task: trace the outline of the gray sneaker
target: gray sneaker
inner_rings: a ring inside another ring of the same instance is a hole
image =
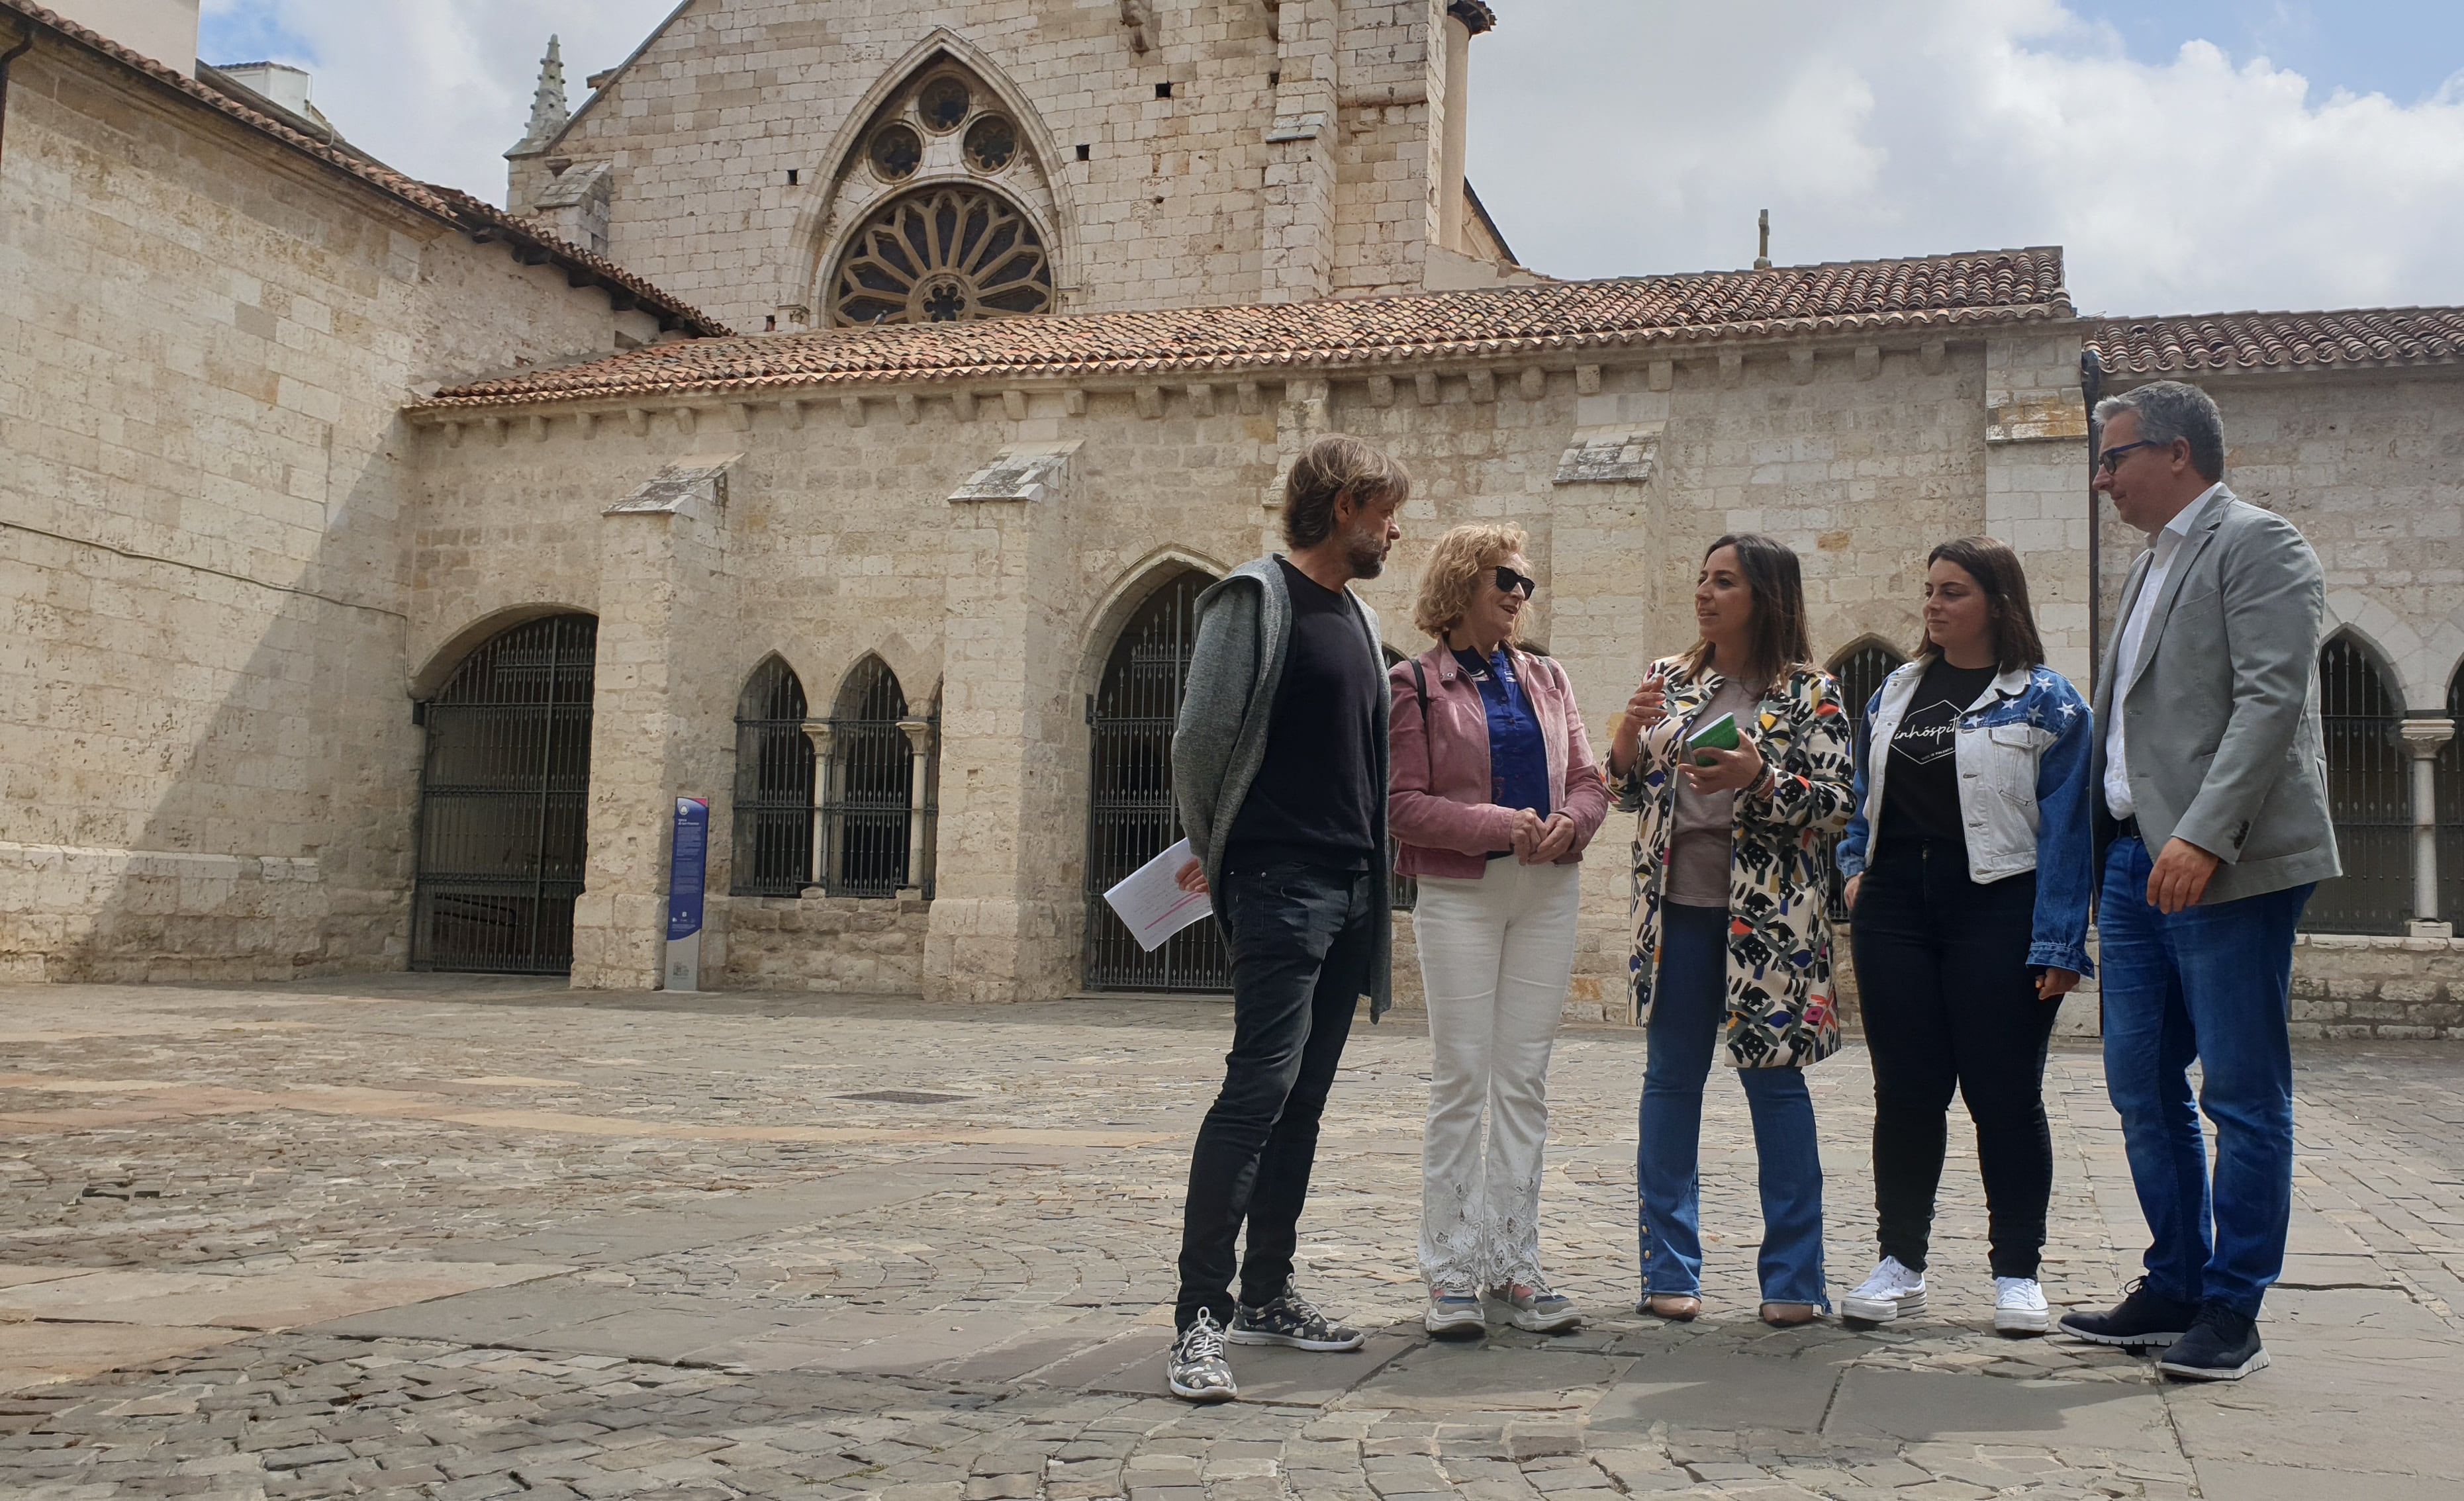
[[[1440,1287],[1431,1290],[1427,1306],[1424,1311],[1424,1328],[1432,1335],[1446,1338],[1474,1338],[1485,1332],[1485,1319],[1481,1299],[1467,1288]]]
[[[1167,1381],[1174,1395],[1194,1403],[1218,1403],[1238,1399],[1237,1383],[1223,1353],[1223,1332],[1209,1310],[1200,1310],[1189,1326],[1178,1334],[1167,1356]]]
[[[1580,1326],[1581,1316],[1571,1300],[1541,1286],[1518,1283],[1488,1289],[1484,1295],[1516,1329],[1541,1333],[1569,1332]]]

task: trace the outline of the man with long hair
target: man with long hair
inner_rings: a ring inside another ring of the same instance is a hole
[[[1373,1019],[1387,1008],[1391,952],[1386,815],[1389,706],[1376,616],[1348,587],[1381,573],[1411,482],[1399,463],[1358,439],[1329,435],[1301,454],[1287,482],[1283,522],[1288,552],[1245,563],[1199,598],[1198,636],[1173,744],[1175,794],[1195,858],[1179,873],[1184,889],[1210,891],[1231,961],[1235,1029],[1224,1082],[1197,1137],[1186,1197],[1174,1344],[1166,1361],[1170,1389],[1191,1402],[1232,1401],[1239,1391],[1224,1353],[1225,1342],[1331,1351],[1358,1349],[1364,1336],[1325,1318],[1293,1286],[1293,1257],[1321,1118],[1359,997],[1370,996]],[[1248,1234],[1237,1308],[1231,1291],[1236,1243],[1245,1220]]]

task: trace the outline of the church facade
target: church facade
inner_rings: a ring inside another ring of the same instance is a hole
[[[1459,521],[1508,519],[1527,527],[1536,642],[1560,662],[1603,732],[1644,662],[1690,641],[1690,586],[1711,537],[1737,528],[1790,541],[1805,559],[1817,645],[1859,701],[1916,636],[1924,553],[1935,540],[1987,531],[2026,557],[2055,665],[2085,683],[2138,539],[2098,511],[2087,488],[2088,402],[2138,381],[2190,378],[2225,409],[2231,480],[2295,519],[2329,567],[2330,639],[2321,660],[2346,864],[2321,895],[2299,960],[2301,1025],[2360,1035],[2464,1028],[2464,957],[2445,925],[2464,889],[2464,311],[2080,317],[2052,248],[1562,283],[1517,266],[1463,173],[1463,127],[1480,37],[1498,18],[1472,0],[1109,0],[1026,8],[1014,0],[867,8],[805,0],[692,0],[568,109],[552,54],[528,131],[510,154],[509,215],[440,197],[459,222],[191,96],[26,0],[0,0],[36,45],[14,70],[0,192],[48,197],[56,221],[120,120],[99,100],[149,98],[158,135],[243,138],[216,209],[269,240],[296,231],[302,204],[356,225],[369,267],[265,315],[272,353],[232,342],[223,324],[253,316],[215,256],[154,274],[212,289],[188,294],[179,341],[90,339],[62,416],[63,374],[38,367],[0,381],[11,442],[44,457],[1,480],[41,526],[1,529],[18,618],[38,626],[10,664],[0,968],[26,977],[280,974],[409,967],[567,974],[575,987],[647,989],[661,982],[671,829],[678,797],[707,799],[712,823],[704,987],[1032,1000],[1085,991],[1220,990],[1225,981],[1209,927],[1150,954],[1130,944],[1100,891],[1174,838],[1168,743],[1193,600],[1212,576],[1275,545],[1284,469],[1309,439],[1353,431],[1391,447],[1417,475],[1387,574],[1367,585],[1391,651],[1419,651],[1408,602],[1426,546]],[[1613,834],[1588,863],[1578,1014],[1615,1014],[1625,956],[1623,859]],[[193,237],[170,170],[128,152],[100,180],[143,205],[116,214],[143,246]],[[337,316],[338,404],[280,366],[290,323]],[[99,300],[84,259],[18,233],[5,253],[51,277],[63,306]],[[142,486],[132,392],[172,408]],[[221,434],[250,463],[189,489],[179,452],[211,469]],[[210,398],[162,374],[209,367]]]

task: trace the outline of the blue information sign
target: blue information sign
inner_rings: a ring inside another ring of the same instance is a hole
[[[705,798],[678,797],[675,803],[667,936],[671,943],[699,933],[703,924],[709,817],[709,804]]]

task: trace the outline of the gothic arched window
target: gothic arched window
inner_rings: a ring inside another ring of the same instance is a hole
[[[1049,312],[1053,292],[1049,260],[1036,228],[1016,206],[990,189],[963,183],[919,188],[885,203],[866,219],[845,250],[833,281],[832,315],[841,325],[937,322]]]
[[[921,886],[929,897],[930,811],[916,794],[930,785],[931,771],[922,764],[936,750],[934,721],[912,718],[898,678],[878,657],[868,656],[856,664],[840,688],[829,724],[828,759],[822,808],[826,885],[832,896],[889,897]]]
[[[2319,678],[2329,801],[2343,874],[2321,884],[2305,911],[2300,926],[2318,932],[2401,934],[2411,910],[2412,832],[2409,762],[2400,738],[2401,705],[2370,651],[2352,634],[2338,634],[2320,652]]]
[[[813,881],[816,750],[805,729],[807,703],[799,678],[785,663],[773,655],[754,670],[739,699],[731,889],[737,895],[795,897]]]
[[[1047,234],[1057,216],[1052,188],[1025,120],[994,88],[959,60],[943,54],[921,67],[875,113],[840,171],[835,223],[847,227],[823,271],[820,297],[836,326],[954,321],[1047,313],[1055,309],[1055,278]]]

